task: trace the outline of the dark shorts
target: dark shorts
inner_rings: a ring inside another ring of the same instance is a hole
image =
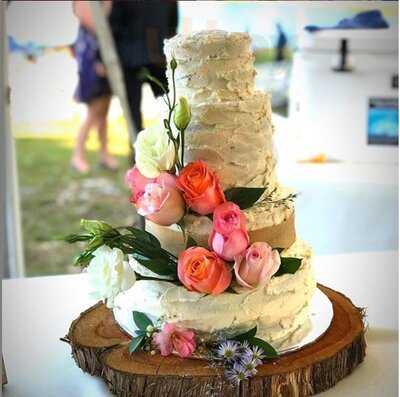
[[[111,95],[111,90],[107,78],[102,76],[99,76],[96,71],[96,64],[100,61],[98,44],[94,35],[85,29],[80,27],[77,39],[74,45],[74,53],[78,66],[78,83],[75,92],[74,97],[78,102],[87,103],[91,102],[94,99],[107,95]]]

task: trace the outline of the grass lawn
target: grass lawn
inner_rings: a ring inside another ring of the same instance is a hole
[[[69,245],[58,239],[63,236],[79,229],[80,218],[101,219],[115,225],[132,224],[136,219],[134,210],[129,202],[129,190],[124,186],[123,177],[128,166],[128,157],[129,147],[124,127],[121,120],[113,122],[110,126],[110,139],[111,151],[119,159],[120,169],[117,173],[102,169],[98,165],[96,136],[93,132],[88,144],[88,154],[91,165],[91,172],[85,176],[78,175],[70,169],[69,163],[75,135],[78,125],[78,120],[74,122],[61,122],[53,126],[54,134],[35,135],[27,133],[25,128],[17,128],[16,141],[22,213],[22,227],[23,231],[26,275],[33,276],[72,273],[81,271],[71,266],[74,257],[80,249],[77,245]]]

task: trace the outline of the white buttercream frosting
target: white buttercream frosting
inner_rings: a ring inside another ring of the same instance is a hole
[[[158,319],[163,322],[173,322],[201,332],[212,333],[223,331],[229,334],[245,331],[255,326],[258,327],[257,336],[269,342],[277,348],[282,348],[303,337],[309,326],[308,307],[316,285],[312,269],[310,264],[311,250],[304,242],[297,241],[293,246],[283,252],[282,256],[295,256],[303,259],[300,269],[294,275],[288,274],[272,278],[270,282],[264,287],[240,294],[230,293],[225,293],[215,296],[189,291],[185,288],[166,281],[140,280],[130,290],[118,296],[115,303],[129,313],[135,310],[144,312],[154,319]]]
[[[236,186],[266,186],[270,183],[275,181],[275,160],[272,139],[273,131],[271,119],[271,109],[267,94],[257,91],[251,97],[244,99],[212,103],[207,102],[192,105],[192,120],[186,133],[185,158],[186,162],[197,160],[204,160],[217,174],[224,189]]]
[[[174,56],[178,66],[175,73],[177,94],[188,99],[192,108],[192,120],[186,133],[185,158],[186,162],[201,159],[207,162],[211,168],[218,173],[223,188],[238,186],[263,186],[272,185],[276,182],[275,171],[275,160],[272,140],[273,128],[271,120],[271,102],[269,96],[254,89],[254,56],[250,47],[250,36],[246,33],[233,33],[216,30],[210,30],[187,35],[178,35],[164,43],[168,61]],[[168,70],[168,78],[171,87],[171,70]]]
[[[216,30],[198,32],[190,35],[178,35],[165,42],[165,51],[168,62],[174,56],[178,64],[176,71],[176,84],[179,95],[186,96],[191,103],[210,101],[216,102],[227,100],[244,98],[253,95],[255,73],[254,66],[254,56],[250,48],[250,36],[246,33],[233,33]],[[171,74],[168,78],[171,82]]]

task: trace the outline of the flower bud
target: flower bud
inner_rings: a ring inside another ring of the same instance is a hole
[[[186,129],[191,119],[191,109],[189,104],[186,98],[184,97],[180,97],[176,108],[174,114],[174,123],[177,129],[181,131]]]
[[[175,58],[172,58],[170,62],[170,67],[173,71],[174,70],[177,68],[177,60],[176,62]]]
[[[112,227],[106,223],[101,221],[91,220],[81,219],[80,225],[87,231],[94,234],[101,234],[106,233],[112,230]]]

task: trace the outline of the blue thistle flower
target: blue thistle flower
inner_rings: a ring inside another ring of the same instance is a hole
[[[228,340],[220,344],[216,351],[217,355],[221,358],[229,362],[233,361],[238,358],[239,351],[239,347],[237,343],[233,341]]]

